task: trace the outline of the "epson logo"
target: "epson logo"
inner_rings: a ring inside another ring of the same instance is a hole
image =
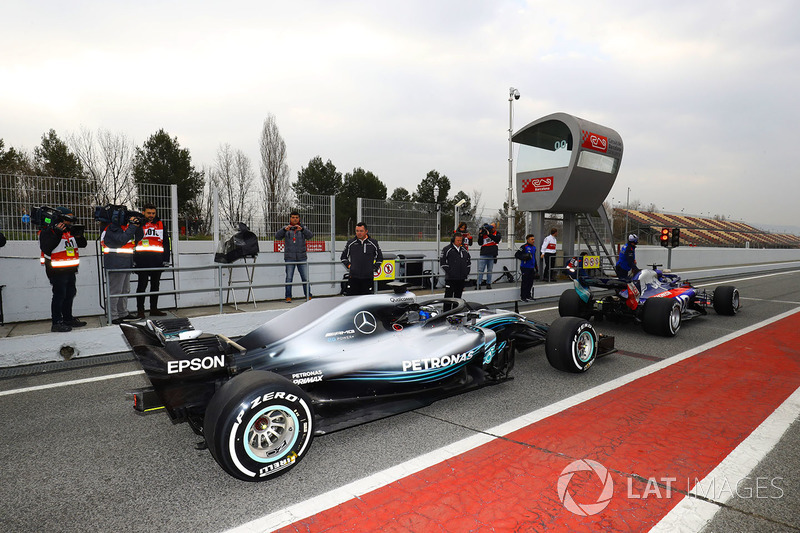
[[[210,356],[202,358],[196,358],[189,360],[168,361],[167,366],[167,374],[180,373],[188,369],[193,371],[204,370],[225,366],[225,359],[223,355],[216,356]]]

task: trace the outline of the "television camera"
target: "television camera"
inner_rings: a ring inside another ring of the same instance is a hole
[[[136,226],[141,226],[145,220],[145,216],[138,211],[130,210],[124,205],[117,205],[109,204],[104,206],[96,206],[94,210],[94,219],[102,223],[106,223],[115,224],[121,226],[132,224]]]
[[[31,210],[31,222],[41,229],[51,228],[56,226],[63,222],[67,222],[71,224],[69,227],[70,234],[76,237],[82,236],[85,228],[84,225],[76,224],[78,218],[73,214],[68,214],[62,213],[59,209],[45,205],[46,206],[36,207]]]

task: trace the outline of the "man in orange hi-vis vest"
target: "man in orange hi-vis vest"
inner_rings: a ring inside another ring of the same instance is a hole
[[[83,233],[82,226],[76,226],[74,236],[71,232],[72,226],[77,220],[71,210],[65,207],[59,207],[55,209],[60,213],[60,221],[45,227],[40,231],[39,237],[40,249],[48,278],[52,286],[51,317],[52,321],[51,332],[69,332],[74,327],[86,326],[86,322],[79,320],[73,316],[72,308],[74,299],[77,293],[76,284],[76,275],[80,261],[78,249],[87,247],[87,241]]]
[[[162,220],[157,217],[156,206],[151,203],[143,206],[144,223],[136,235],[136,243],[134,255],[134,266],[138,269],[146,269],[137,272],[137,293],[147,292],[147,285],[150,284],[150,292],[157,292],[160,288],[160,280],[163,270],[150,270],[168,265],[170,261],[170,239]],[[167,315],[158,309],[158,293],[149,296],[150,304],[150,316],[155,317]],[[146,296],[137,296],[137,316],[140,320],[145,318],[145,304]]]

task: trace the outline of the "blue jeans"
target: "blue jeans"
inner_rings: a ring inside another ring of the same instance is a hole
[[[286,264],[285,267],[286,274],[285,281],[286,284],[285,289],[285,298],[292,298],[292,286],[290,285],[293,281],[295,267],[296,267],[302,281],[307,283],[307,263],[303,263],[299,264]],[[303,285],[303,289],[304,295],[308,296],[307,285]]]
[[[482,282],[483,276],[483,272],[487,270],[487,285],[491,285],[493,271],[493,267],[495,259],[494,257],[479,256],[478,263],[478,269],[479,271],[477,281],[477,285],[480,286]]]

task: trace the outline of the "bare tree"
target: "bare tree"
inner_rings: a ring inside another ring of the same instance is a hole
[[[211,171],[211,183],[219,190],[220,215],[223,221],[228,223],[232,226],[239,222],[245,222],[252,225],[252,214],[250,192],[254,179],[254,175],[249,158],[240,150],[234,151],[228,143],[219,147],[215,163]]]
[[[122,133],[115,133],[99,128],[96,135],[90,130],[82,127],[80,133],[68,135],[67,140],[72,151],[78,158],[97,192],[94,201],[99,203],[131,204],[135,201],[136,191],[133,181],[132,170],[135,152],[135,144]]]
[[[275,116],[270,113],[264,121],[261,134],[260,145],[260,171],[264,217],[267,236],[277,231],[277,227],[283,225],[291,205],[292,199],[292,189],[290,185],[289,168],[286,161],[287,157],[286,146],[277,126]]]

